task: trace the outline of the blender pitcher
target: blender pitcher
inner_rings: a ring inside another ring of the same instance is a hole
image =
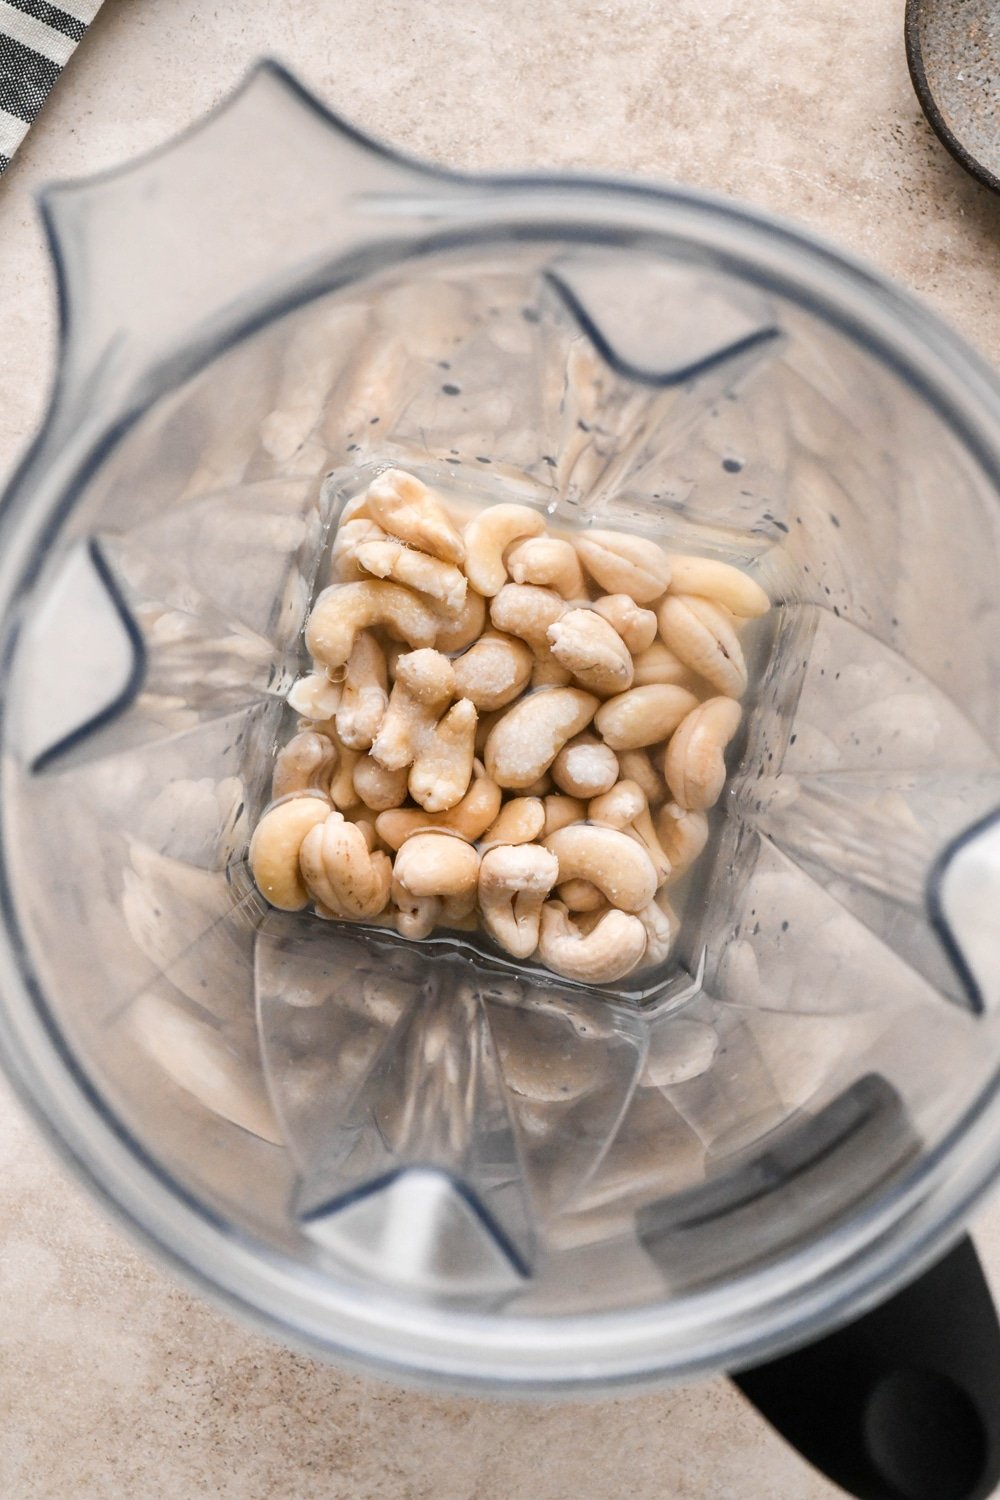
[[[0,510],[3,788],[0,1046],[13,1081],[83,1177],[182,1272],[286,1339],[344,1362],[474,1390],[555,1393],[726,1369],[807,1454],[860,1496],[985,1496],[998,1470],[1000,1338],[980,1270],[967,1243],[939,1263],[1000,1163],[1000,389],[976,357],[901,293],[791,227],[692,191],[562,178],[466,178],[398,159],[331,117],[278,66],[266,64],[208,121],[133,167],[49,190],[42,202],[58,278],[63,342],[50,411]],[[388,464],[484,503],[515,498],[570,528],[613,527],[747,567],[776,602],[752,643],[753,689],[704,867],[687,898],[678,948],[660,968],[593,992],[458,933],[412,944],[387,931],[270,910],[250,881],[246,848],[293,717],[284,696],[303,665],[302,630],[343,504]]]

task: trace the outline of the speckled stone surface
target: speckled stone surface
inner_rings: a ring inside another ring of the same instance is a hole
[[[9,469],[41,414],[52,369],[54,294],[32,198],[40,183],[112,165],[170,136],[222,96],[257,54],[279,54],[341,112],[410,151],[466,168],[580,167],[668,176],[741,195],[812,226],[896,276],[959,327],[989,357],[1000,362],[1000,202],[963,177],[926,126],[910,90],[901,41],[902,4],[768,0],[754,7],[728,0],[549,0],[444,6],[432,0],[231,0],[199,5],[173,0],[109,0],[0,187],[0,468]],[[824,1500],[837,1494],[779,1442],[724,1380],[620,1401],[524,1407],[402,1392],[320,1366],[249,1333],[180,1288],[121,1237],[50,1156],[6,1090],[0,1093],[0,1494],[7,1500],[186,1500],[199,1495],[228,1500],[492,1500]],[[1000,1207],[981,1213],[975,1232],[995,1288],[1000,1294]]]

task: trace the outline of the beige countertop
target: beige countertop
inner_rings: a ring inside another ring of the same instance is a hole
[[[406,150],[469,169],[552,165],[649,174],[719,188],[803,221],[896,276],[1000,363],[1000,203],[961,174],[926,126],[908,82],[901,39],[902,2],[701,0],[469,0],[459,7],[423,0],[230,0],[109,0],[0,187],[1,470],[8,470],[40,417],[53,364],[54,290],[32,199],[45,180],[92,173],[168,138],[226,93],[257,54],[277,53],[339,111]],[[183,1290],[128,1243],[54,1161],[5,1089],[0,1094],[0,1488],[4,1500],[150,1500],[210,1496],[222,1500],[619,1500],[819,1500],[837,1494],[783,1445],[724,1380],[619,1401],[527,1407],[403,1392],[324,1367],[251,1334]],[[1000,1294],[1000,1205],[980,1213],[976,1238]]]

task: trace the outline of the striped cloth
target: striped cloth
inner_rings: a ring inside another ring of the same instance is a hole
[[[18,146],[41,109],[50,91],[99,8],[103,0],[64,0],[58,5],[42,0],[0,0],[0,174],[5,170]]]

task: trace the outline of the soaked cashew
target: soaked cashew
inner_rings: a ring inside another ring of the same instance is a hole
[[[374,823],[379,836],[391,849],[399,849],[406,840],[419,832],[440,830],[453,833],[471,842],[477,841],[495,820],[501,805],[501,789],[486,775],[482,766],[475,762],[473,783],[460,802],[446,812],[429,813],[419,809],[398,808],[380,815]]]
[[[708,817],[704,811],[685,809],[675,802],[668,802],[658,813],[655,826],[661,844],[671,864],[671,880],[679,879],[692,865],[706,847],[709,831]]]
[[[579,878],[574,878],[560,884],[557,889],[557,896],[571,912],[593,912],[607,904],[601,891],[589,881]]]
[[[564,903],[549,900],[542,908],[538,952],[542,962],[553,971],[566,977],[593,984],[607,983],[625,976],[641,961],[647,940],[646,930],[639,918],[614,909],[606,911],[588,933],[571,920]]]
[[[409,775],[409,793],[427,812],[445,811],[455,806],[466,793],[471,780],[475,750],[476,708],[468,699],[460,699],[420,741]]]
[[[667,787],[660,773],[654,765],[648,749],[636,749],[618,752],[621,779],[637,782],[651,807],[656,807],[667,798]]]
[[[326,794],[337,762],[337,749],[326,736],[312,732],[304,732],[296,735],[280,750],[276,759],[272,781],[272,801],[292,793],[307,790],[318,790]]]
[[[522,789],[531,785],[547,770],[565,743],[584,728],[593,716],[598,700],[577,688],[553,688],[529,696],[508,709],[491,731],[485,747],[485,762],[489,775],[503,787]]]
[[[665,643],[677,656],[721,693],[738,699],[745,690],[747,685],[747,671],[740,643],[727,612],[709,601],[694,595],[671,595],[663,601],[658,611],[661,634]]]
[[[587,591],[583,571],[573,545],[565,540],[542,536],[534,536],[519,541],[509,548],[505,559],[508,573],[515,583],[538,585],[554,589],[566,600],[585,600]]]
[[[633,687],[657,684],[675,685],[684,687],[691,691],[697,691],[699,683],[697,675],[658,638],[653,644],[633,658]]]
[[[538,844],[528,843],[517,847],[507,844],[492,849],[483,855],[479,871],[478,896],[484,926],[499,944],[516,958],[528,958],[538,945],[541,909],[558,875],[558,859]]]
[[[741,570],[729,564],[698,556],[671,554],[669,558],[671,569],[671,591],[675,593],[700,596],[722,605],[734,614],[743,618],[757,618],[767,613],[770,607],[770,599],[761,586]]]
[[[697,704],[697,699],[684,688],[661,684],[631,689],[606,701],[595,713],[595,726],[607,744],[616,751],[641,748],[665,739]]]
[[[452,695],[454,684],[454,675],[449,660],[434,649],[424,648],[418,651],[399,655],[396,665],[396,678],[378,734],[371,747],[372,756],[388,769],[399,770],[412,764],[426,736],[432,732]]]
[[[361,756],[361,752],[344,746],[335,738],[333,742],[338,750],[337,766],[330,783],[330,797],[334,807],[344,812],[357,805],[358,797],[353,781],[354,770]]]
[[[293,911],[302,909],[308,904],[309,895],[300,872],[299,860],[302,844],[307,834],[330,815],[330,805],[326,799],[317,795],[303,795],[275,804],[266,811],[257,826],[250,842],[249,861],[255,883],[266,900],[279,909]]]
[[[432,706],[441,706],[456,694],[456,680],[452,663],[438,649],[424,648],[420,650],[400,655],[396,663],[396,680],[403,684],[418,702]]]
[[[661,844],[651,818],[646,797],[638,783],[625,780],[620,782],[606,794],[593,798],[588,807],[588,816],[592,821],[606,824],[631,834],[644,848],[656,871],[658,887],[671,876],[671,863]]]
[[[544,798],[545,820],[542,833],[543,840],[561,828],[573,823],[583,821],[587,816],[586,804],[578,798],[570,796],[549,795]]]
[[[401,806],[407,796],[408,768],[388,769],[369,754],[362,754],[354,767],[352,780],[355,793],[367,808],[375,812],[380,812]]]
[[[461,565],[465,560],[465,545],[439,497],[418,479],[398,469],[390,469],[378,476],[369,486],[364,499],[364,511],[372,517],[391,535],[400,538],[414,547],[452,564]]]
[[[610,594],[598,598],[594,604],[594,610],[613,627],[633,656],[648,649],[655,640],[658,624],[655,612],[641,607],[627,594]]]
[[[504,584],[493,599],[490,608],[490,618],[495,629],[526,641],[537,656],[548,657],[550,653],[548,630],[566,610],[566,603],[555,591],[532,585]]]
[[[461,656],[453,662],[455,688],[457,695],[471,700],[479,710],[492,711],[509,703],[525,688],[531,676],[534,659],[531,651],[525,643],[511,636],[494,631],[485,633]]]
[[[639,606],[662,597],[670,582],[670,566],[666,555],[646,539],[629,534],[603,530],[594,530],[575,538],[576,547],[587,572],[607,594],[626,594]]]
[[[537,797],[520,797],[512,799],[502,806],[498,816],[482,836],[481,845],[488,848],[498,845],[519,845],[532,842],[542,833],[545,821],[545,809],[542,800]]]
[[[457,615],[464,606],[467,589],[467,580],[457,567],[438,558],[406,546],[396,539],[385,538],[381,540],[365,540],[355,547],[354,557],[362,572],[383,579],[388,578],[436,601],[447,614]]]
[[[447,920],[446,910],[457,918],[464,908],[471,909],[477,887],[480,859],[478,852],[463,840],[445,832],[418,833],[406,841],[397,854],[393,869],[392,898],[399,911],[398,929],[405,936],[416,938],[427,936],[439,920]]]
[[[547,629],[547,637],[553,657],[570,671],[581,686],[602,695],[617,693],[627,690],[632,681],[633,671],[631,656],[624,642],[612,626],[595,611],[587,609],[569,609]]]
[[[365,570],[358,561],[357,553],[359,546],[365,543],[386,541],[386,534],[375,522],[362,517],[340,521],[331,550],[331,580],[340,582],[359,581],[365,577]]]
[[[717,697],[708,700],[689,713],[668,744],[664,760],[665,776],[672,795],[681,808],[702,812],[713,806],[721,795],[726,779],[725,749],[739,727],[741,712],[740,704],[730,697]]]
[[[486,600],[472,589],[467,589],[464,604],[456,616],[443,615],[433,643],[440,652],[450,653],[463,651],[477,639],[482,632],[486,617]]]
[[[332,682],[325,671],[315,671],[308,674],[297,680],[287,694],[287,701],[294,712],[309,720],[324,721],[335,717],[342,693],[342,682]]]
[[[589,799],[609,790],[619,778],[619,762],[616,754],[591,733],[584,733],[575,737],[564,746],[552,763],[552,776],[560,790],[572,797]]]
[[[369,748],[378,732],[388,706],[387,675],[385,658],[380,645],[373,635],[361,630],[356,636],[347,664],[341,699],[336,715],[337,732],[342,743],[350,749],[360,750]]]
[[[431,646],[439,627],[441,618],[417,595],[397,584],[381,580],[331,585],[319,595],[306,627],[306,643],[312,655],[329,669],[343,666],[348,660],[358,631],[381,625],[413,647]]]
[[[587,880],[597,887],[614,907],[627,911],[638,911],[652,900],[658,885],[657,873],[650,857],[638,842],[612,826],[581,824],[564,828],[544,838],[543,845],[559,859],[559,883],[578,877]]]
[[[339,812],[331,812],[325,822],[315,825],[304,838],[300,853],[300,866],[303,880],[310,894],[329,911],[347,918],[362,920],[376,916],[388,904],[392,872],[391,862],[385,854],[369,847],[371,825],[348,822]]]
[[[486,597],[494,597],[505,584],[508,575],[504,560],[504,553],[510,544],[519,538],[539,535],[545,528],[544,516],[523,505],[502,503],[489,506],[473,518],[465,527],[466,575],[473,588]]]

